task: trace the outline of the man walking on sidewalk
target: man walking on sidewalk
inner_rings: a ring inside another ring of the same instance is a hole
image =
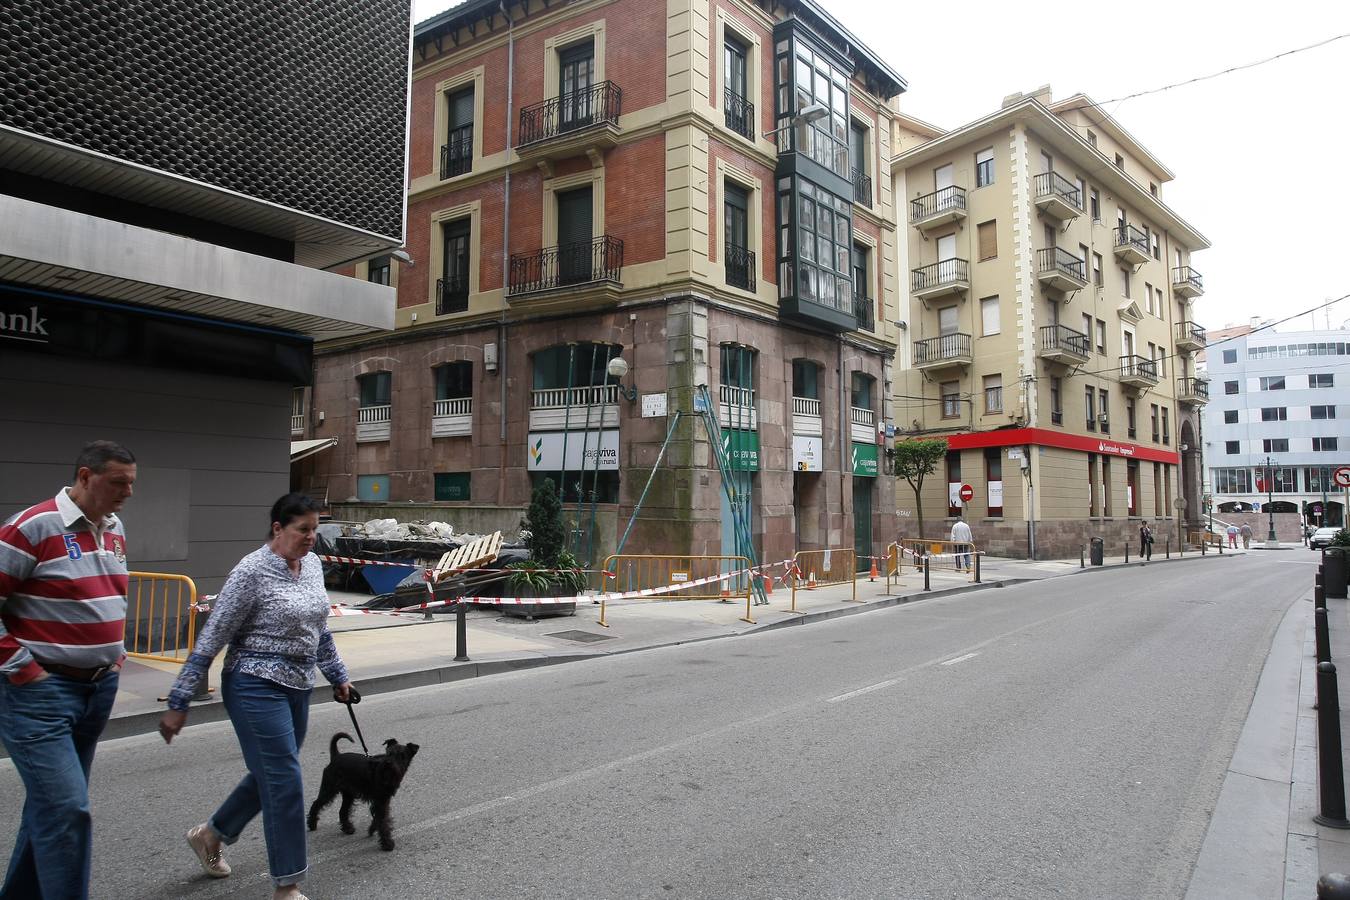
[[[127,449],[112,441],[95,441],[84,446],[76,462],[74,484],[0,525],[0,734],[27,792],[16,840],[0,900],[39,898],[82,900],[87,897],[92,863],[92,832],[87,783],[96,745],[111,712],[125,655],[123,645],[128,575],[124,529],[115,513],[132,494],[136,473],[135,459]]]
[[[1249,523],[1244,523],[1241,527],[1240,531],[1243,545],[1243,549],[1250,549],[1250,546],[1253,535],[1253,530]]]
[[[1140,544],[1139,557],[1144,560],[1151,560],[1151,555],[1153,540],[1153,533],[1151,528],[1147,522],[1140,524]]]
[[[971,568],[970,543],[973,539],[972,531],[967,523],[962,518],[958,518],[951,528],[950,540],[956,545],[953,549],[956,554],[956,571],[967,571]]]

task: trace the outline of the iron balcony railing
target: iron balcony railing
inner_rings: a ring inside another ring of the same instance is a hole
[[[437,279],[436,306],[436,315],[444,315],[451,313],[467,311],[468,307],[469,287],[467,274],[462,274]]]
[[[1086,357],[1090,356],[1090,340],[1087,335],[1063,325],[1053,324],[1040,327],[1040,346],[1042,350],[1051,351],[1065,351]]]
[[[1063,425],[1063,414],[1062,410],[1055,410],[1051,412],[1051,423],[1055,425]]]
[[[1141,230],[1129,224],[1114,228],[1114,246],[1118,248],[1132,246],[1145,255],[1150,255],[1149,237]]]
[[[575,131],[598,125],[609,124],[617,126],[621,112],[622,92],[616,84],[605,80],[584,90],[571,92],[521,109],[519,123],[519,146],[523,147]]]
[[[1184,321],[1177,324],[1177,341],[1182,342],[1189,341],[1203,345],[1207,343],[1207,333],[1206,329],[1190,321]]]
[[[470,415],[472,411],[472,397],[434,400],[433,417],[459,416]]]
[[[724,105],[725,123],[727,128],[753,141],[755,137],[755,106],[743,96],[727,87],[724,91]]]
[[[581,407],[617,404],[619,396],[619,384],[605,384],[584,387],[560,388],[533,390],[531,395],[532,409],[565,409],[571,407]]]
[[[868,173],[855,168],[851,172],[854,189],[854,198],[856,202],[869,208],[872,206],[872,179]]]
[[[1203,291],[1203,280],[1201,274],[1189,266],[1174,267],[1173,274],[1173,285],[1188,285],[1198,291]]]
[[[916,341],[914,345],[914,361],[915,365],[965,358],[971,356],[971,335],[964,333],[953,333],[932,338]]]
[[[473,145],[473,125],[469,124],[456,129],[450,133],[446,144],[441,147],[440,156],[440,176],[442,180],[470,172],[472,167]]]
[[[811,416],[817,418],[821,418],[821,402],[818,398],[792,397],[794,415]]]
[[[1069,251],[1062,248],[1055,247],[1037,250],[1038,273],[1058,272],[1086,283],[1086,262]]]
[[[391,422],[391,405],[385,404],[383,405],[365,406],[358,408],[358,424],[374,424]]]
[[[732,244],[728,244],[725,249],[725,268],[727,285],[749,291],[757,291],[756,276],[756,253],[744,247]]]
[[[857,323],[857,329],[871,331],[875,329],[875,302],[873,298],[859,295],[855,295],[853,299],[853,310]]]
[[[967,206],[967,198],[965,189],[957,186],[948,186],[910,201],[910,223],[919,222],[939,214],[954,210],[965,210]]]
[[[1052,196],[1056,196],[1081,212],[1083,208],[1083,202],[1082,193],[1076,185],[1057,173],[1049,172],[1035,175],[1034,182],[1035,194],[1037,198]]]
[[[1197,396],[1207,400],[1209,399],[1209,380],[1197,377],[1183,377],[1178,380],[1178,390],[1180,395],[1187,396]]]
[[[1156,361],[1135,355],[1121,355],[1119,359],[1119,370],[1121,378],[1141,378],[1150,379],[1155,382],[1159,379]]]
[[[953,258],[913,269],[911,281],[913,291],[921,291],[938,287],[946,284],[969,281],[968,260]]]
[[[508,279],[508,296],[513,296],[596,282],[619,282],[623,261],[623,240],[607,235],[589,241],[555,246],[524,254],[513,254],[509,262]]]

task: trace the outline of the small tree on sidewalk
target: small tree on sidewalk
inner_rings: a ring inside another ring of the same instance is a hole
[[[898,442],[895,448],[894,465],[894,474],[908,482],[915,495],[919,532],[918,536],[923,539],[924,523],[922,501],[922,486],[926,477],[935,472],[939,463],[944,459],[948,449],[948,441],[944,437],[930,439],[911,439]]]

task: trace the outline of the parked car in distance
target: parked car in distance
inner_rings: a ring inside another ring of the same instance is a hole
[[[1314,550],[1322,549],[1329,546],[1335,536],[1341,529],[1334,527],[1323,527],[1315,530],[1308,539],[1309,547]]]

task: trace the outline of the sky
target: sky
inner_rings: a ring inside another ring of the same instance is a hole
[[[1350,77],[1350,37],[1243,71],[1117,103],[1106,101],[1252,62],[1350,32],[1350,3],[1301,0],[1257,4],[1244,0],[1176,0],[1160,3],[1041,0],[1009,18],[1010,6],[979,0],[962,5],[871,0],[818,0],[833,15],[905,78],[910,89],[900,97],[900,110],[943,128],[954,128],[999,109],[1003,96],[1049,84],[1056,100],[1082,91],[1097,101],[1177,176],[1162,188],[1162,199],[1210,240],[1212,248],[1195,254],[1190,262],[1204,277],[1205,295],[1196,302],[1196,321],[1210,328],[1289,316],[1350,293],[1350,165],[1342,155],[1350,142],[1350,118],[1343,96]],[[1301,316],[1277,327],[1281,331],[1350,327],[1349,298],[1311,316]],[[420,21],[455,4],[446,0],[414,0],[414,19]],[[1304,235],[1296,241],[1278,237],[1292,230]]]

